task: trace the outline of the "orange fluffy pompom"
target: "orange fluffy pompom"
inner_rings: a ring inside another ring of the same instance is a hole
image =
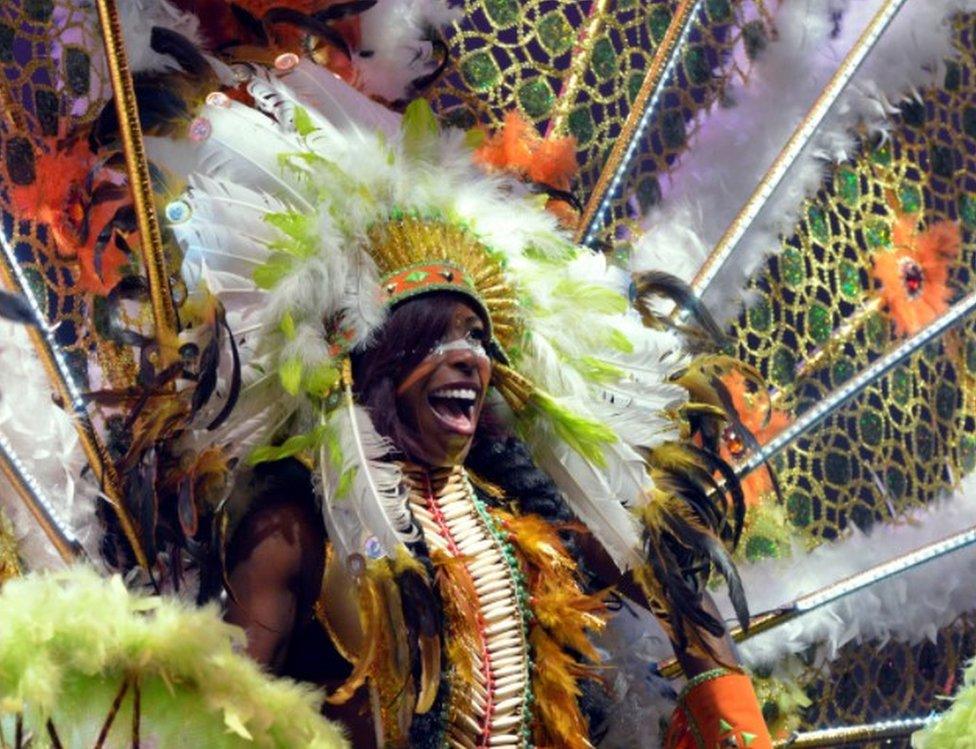
[[[572,137],[542,138],[531,124],[515,110],[506,114],[504,125],[501,130],[485,141],[475,152],[475,161],[491,169],[508,172],[523,178],[561,190],[567,190],[577,169],[576,152],[576,140]]]
[[[922,231],[917,230],[917,214],[903,214],[897,218],[892,231],[892,249],[879,251],[874,258],[872,275],[880,285],[879,294],[895,325],[898,335],[914,335],[947,311],[952,292],[947,285],[949,263],[958,256],[961,246],[961,236],[958,224],[947,221],[941,221]]]

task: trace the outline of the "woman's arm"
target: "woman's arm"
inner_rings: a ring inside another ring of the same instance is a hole
[[[311,508],[300,502],[278,501],[251,512],[235,533],[228,552],[228,605],[225,620],[244,628],[247,635],[247,649],[252,658],[280,673],[296,624],[310,613],[321,583],[324,545],[320,523]]]

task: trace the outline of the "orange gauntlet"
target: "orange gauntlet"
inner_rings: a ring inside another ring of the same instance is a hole
[[[749,677],[742,673],[720,668],[702,673],[692,679],[681,693],[668,730],[664,745],[666,749],[772,749],[772,742]]]

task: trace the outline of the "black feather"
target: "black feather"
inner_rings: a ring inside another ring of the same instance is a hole
[[[249,33],[254,37],[258,44],[262,46],[268,44],[269,40],[267,33],[262,23],[252,14],[241,6],[236,3],[230,3],[231,12],[237,22]]]
[[[413,569],[406,569],[397,576],[397,583],[400,591],[405,622],[421,636],[428,637],[436,636],[440,629],[440,608],[433,591],[427,581]]]
[[[226,401],[221,410],[207,426],[207,430],[213,430],[220,426],[229,416],[238,401],[241,388],[241,363],[236,341],[233,334],[228,325],[223,309],[218,312],[220,325],[226,330],[231,349],[232,359],[232,366],[231,381]]]
[[[194,414],[207,402],[212,395],[216,386],[219,361],[219,334],[214,334],[205,347],[201,356],[198,379],[192,400],[192,410]],[[215,330],[220,331],[219,326]]]
[[[136,521],[139,540],[149,560],[154,560],[156,556],[156,529],[158,518],[158,506],[155,486],[157,464],[155,448],[150,448],[144,452],[139,460],[125,475],[125,490],[124,502],[130,514]]]
[[[707,333],[719,347],[725,346],[727,338],[702,302],[687,283],[672,274],[660,271],[645,271],[634,274],[633,278],[638,301],[642,300],[646,295],[658,295],[667,297],[691,314],[696,321]]]
[[[745,498],[741,483],[731,466],[715,453],[692,444],[685,444],[685,449],[695,453],[701,461],[707,465],[710,471],[719,473],[722,477],[724,484],[724,491],[730,495],[735,520],[732,524],[733,538],[732,545],[734,549],[737,545],[741,535],[744,523],[746,508]],[[714,490],[721,491],[722,487],[716,486]]]
[[[150,46],[158,54],[170,56],[184,71],[197,78],[209,75],[213,71],[206,59],[197,48],[194,43],[181,34],[165,27],[155,26],[151,29]]]
[[[37,318],[33,310],[25,297],[0,290],[0,318],[19,323],[36,326],[40,327],[40,322]]]
[[[183,478],[180,482],[177,498],[177,512],[180,526],[186,537],[191,538],[196,535],[199,525],[199,514],[195,499],[193,478],[189,476]]]
[[[263,18],[264,23],[286,23],[297,27],[327,41],[341,51],[349,58],[352,54],[347,43],[340,33],[326,24],[320,21],[314,16],[305,14],[290,8],[282,7],[268,9]]]
[[[144,133],[158,135],[165,135],[171,133],[177,125],[188,119],[189,113],[186,103],[177,92],[156,81],[142,79],[134,82],[134,90],[137,103],[140,124]],[[120,141],[119,125],[114,98],[106,103],[92,127],[89,137],[89,145],[93,153]]]
[[[377,0],[355,0],[351,2],[335,4],[312,14],[314,18],[322,23],[327,23],[363,13],[376,5]]]

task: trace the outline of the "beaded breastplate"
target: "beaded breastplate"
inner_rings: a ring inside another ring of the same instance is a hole
[[[470,668],[458,667],[452,680],[445,735],[448,746],[470,749],[493,746],[529,746],[531,734],[531,667],[528,630],[529,612],[525,577],[505,533],[477,496],[461,466],[430,470],[405,465],[404,474],[408,484],[410,508],[422,529],[433,558],[451,566],[459,587],[469,592],[475,630],[460,637],[460,658],[470,659]],[[468,673],[474,678],[462,679],[460,673]]]

